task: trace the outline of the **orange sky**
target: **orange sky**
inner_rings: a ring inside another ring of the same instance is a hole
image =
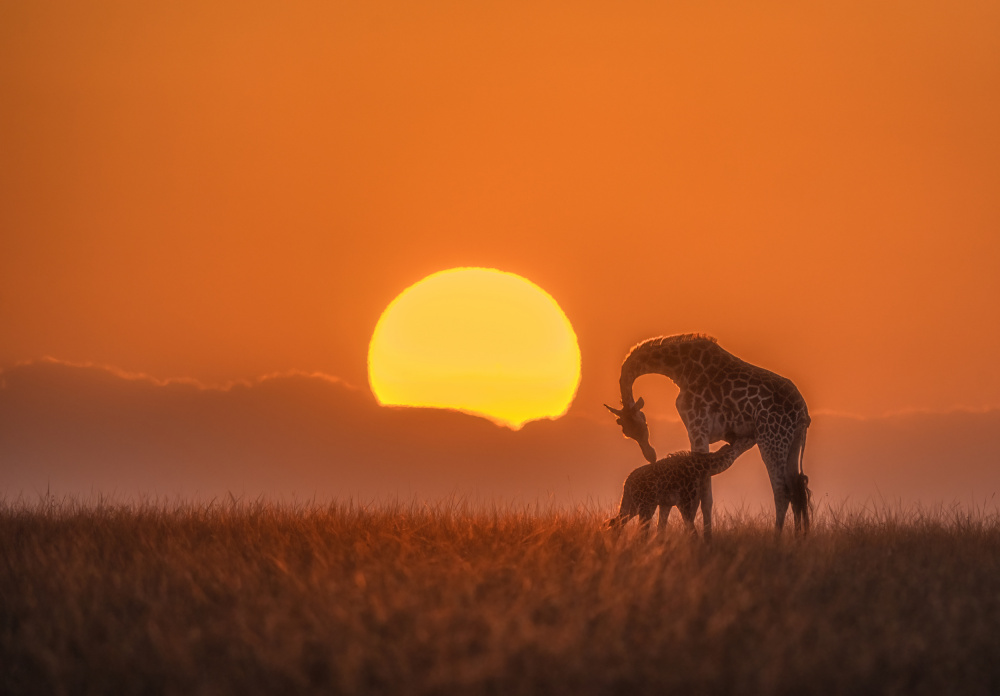
[[[5,3],[0,11],[0,366],[48,355],[70,361],[93,361],[158,376],[220,381],[291,369],[322,371],[364,387],[368,341],[382,310],[402,289],[436,270],[472,264],[525,275],[557,298],[579,334],[584,376],[575,408],[598,414],[617,396],[617,368],[629,345],[654,334],[707,331],[738,356],[793,378],[812,408],[871,415],[897,410],[1000,406],[1000,6],[993,2],[836,3],[814,8],[785,3],[505,3],[300,3],[266,8],[241,2],[102,3],[100,9],[65,3]],[[666,384],[644,385],[652,414],[672,412]]]

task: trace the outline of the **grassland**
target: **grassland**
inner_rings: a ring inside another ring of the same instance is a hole
[[[810,538],[774,540],[765,516],[721,515],[712,547],[690,541],[677,527],[651,540],[631,529],[616,537],[600,528],[610,510],[565,512],[521,508],[474,510],[459,506],[301,507],[257,503],[208,506],[25,504],[0,503],[0,693],[328,693],[361,694],[682,693],[687,694],[1000,693],[1000,520],[989,514],[821,511]]]

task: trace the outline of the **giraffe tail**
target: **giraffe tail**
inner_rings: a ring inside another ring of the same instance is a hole
[[[791,493],[791,499],[794,511],[801,515],[803,530],[808,532],[810,524],[810,518],[813,510],[812,493],[808,486],[809,477],[805,475],[803,462],[808,424],[802,427],[798,441],[798,473],[795,475]]]
[[[634,514],[634,503],[631,488],[629,485],[629,479],[627,479],[623,487],[623,492],[618,514],[604,522],[605,529],[614,529],[621,526],[631,518]]]
[[[804,475],[803,464],[808,424],[802,428],[800,442],[799,441],[798,466],[800,475]]]

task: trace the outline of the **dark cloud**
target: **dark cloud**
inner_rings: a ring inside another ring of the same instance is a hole
[[[139,493],[208,497],[222,495],[342,498],[475,496],[530,499],[595,494],[613,497],[621,468],[607,467],[608,460],[627,462],[633,453],[613,427],[595,427],[578,419],[530,424],[516,433],[483,419],[448,410],[380,408],[369,394],[324,377],[290,374],[215,389],[189,382],[162,382],[118,374],[108,369],[43,361],[6,369],[0,394],[0,473],[7,496],[50,489],[55,493],[132,495]]]
[[[643,460],[636,445],[623,439],[612,420],[576,414],[556,421],[534,421],[516,433],[480,418],[445,410],[380,408],[368,393],[320,375],[288,374],[211,389],[192,382],[163,382],[99,367],[40,361],[5,369],[0,378],[0,493],[9,498],[42,494],[135,498],[140,495],[195,498],[239,496],[328,500],[350,498],[363,501],[390,498],[436,500],[455,497],[481,501],[554,501],[561,504],[600,502],[608,506],[618,497],[623,477]],[[1000,488],[1000,411],[977,413],[911,414],[869,420],[817,414],[809,434],[805,463],[818,502],[864,502],[995,505],[994,493]],[[716,503],[727,507],[771,505],[764,465],[754,449],[716,481]],[[661,454],[687,446],[682,426],[677,422],[653,421],[653,441]]]

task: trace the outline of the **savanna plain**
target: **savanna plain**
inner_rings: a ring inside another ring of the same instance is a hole
[[[291,504],[232,502],[201,505],[77,503],[49,500],[0,502],[0,693],[308,693],[387,694],[684,693],[693,694],[1000,693],[1000,517],[961,509],[927,511],[864,506],[819,509],[809,536],[774,538],[768,513],[717,512],[715,536],[710,546],[688,537],[677,523],[648,538],[633,523],[618,535],[601,527],[612,511],[594,506],[573,511],[532,506]]]

